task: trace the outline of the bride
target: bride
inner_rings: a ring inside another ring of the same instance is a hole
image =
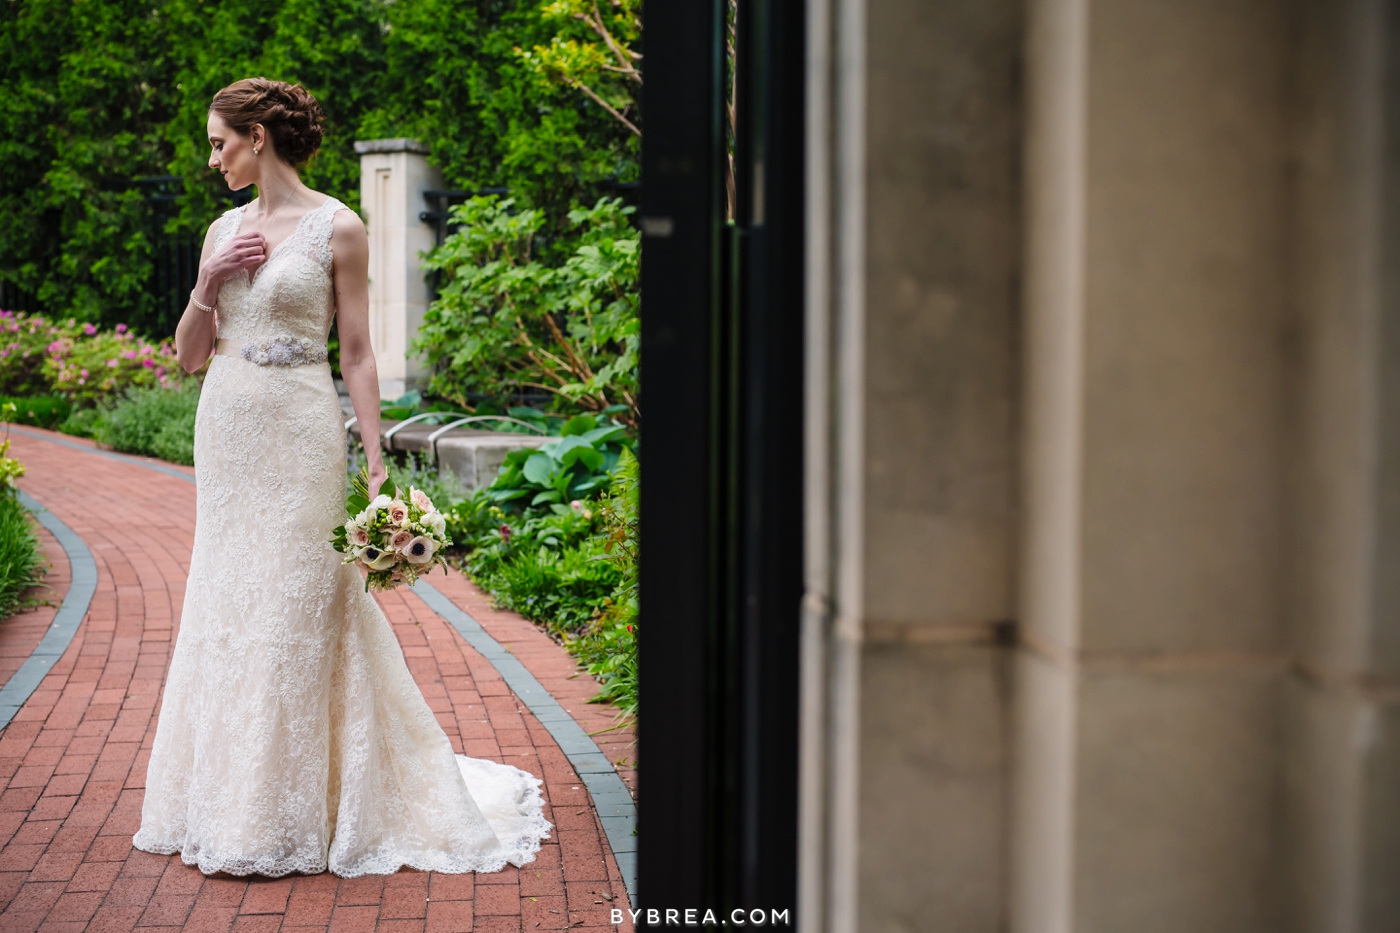
[[[343,877],[392,873],[404,866],[437,872],[489,872],[531,861],[548,831],[538,779],[511,766],[456,755],[408,670],[392,629],[354,570],[328,544],[334,528],[345,520],[345,430],[325,351],[333,314],[339,326],[341,368],[366,442],[372,497],[387,478],[379,450],[379,392],[368,332],[367,235],[360,219],[337,200],[303,186],[295,169],[317,150],[324,120],[315,99],[299,86],[253,77],[215,94],[208,116],[209,162],[235,190],[257,185],[257,200],[224,214],[207,232],[196,286],[175,334],[180,364],[192,372],[211,359],[196,418],[197,523],[185,599],[152,749],[136,849],[180,856],[206,873],[281,875],[330,871]]]

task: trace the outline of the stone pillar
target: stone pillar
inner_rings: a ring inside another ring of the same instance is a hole
[[[1400,775],[1397,658],[1400,498],[1400,299],[1392,266],[1398,239],[1396,25],[1380,0],[1300,3],[1295,10],[1267,2],[1147,4],[1115,0],[1039,0],[1030,4],[1027,149],[1026,399],[1015,794],[1012,815],[1012,931],[1063,933],[1075,930],[1364,932],[1400,929]]]
[[[1400,241],[1400,16],[1383,0],[1304,4],[1299,52],[1297,231],[1295,235],[1298,356],[1296,435],[1299,455],[1293,491],[1297,503],[1289,595],[1289,633],[1298,675],[1287,695],[1286,813],[1290,857],[1284,884],[1295,896],[1292,928],[1302,933],[1400,931],[1400,286],[1396,263]]]
[[[419,329],[430,298],[429,287],[421,265],[420,254],[434,247],[434,229],[418,217],[428,206],[422,193],[443,187],[440,172],[427,162],[427,147],[412,138],[357,141],[354,146],[361,159],[361,205],[367,224],[370,247],[370,327],[382,398],[395,399],[409,389],[421,387],[427,376],[425,364],[408,350]]]

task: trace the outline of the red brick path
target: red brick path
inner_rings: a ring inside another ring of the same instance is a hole
[[[20,485],[85,540],[97,563],[99,579],[91,608],[72,644],[0,739],[0,932],[117,933],[145,929],[270,933],[274,931],[497,933],[609,929],[609,908],[626,906],[626,893],[585,789],[548,733],[522,708],[490,665],[410,592],[390,592],[381,601],[421,688],[458,751],[513,763],[543,778],[553,834],[532,864],[490,875],[442,875],[405,870],[394,875],[342,880],[328,874],[279,879],[206,877],[174,856],[155,856],[132,849],[162,684],[178,624],[192,537],[194,484],[146,468],[14,433],[13,453],[30,468]],[[436,584],[512,648],[551,691],[561,682],[571,690],[556,696],[594,731],[608,725],[608,712],[579,704],[593,688],[569,658],[528,622],[488,610],[466,580],[437,577]],[[610,759],[635,754],[627,736],[607,744]]]

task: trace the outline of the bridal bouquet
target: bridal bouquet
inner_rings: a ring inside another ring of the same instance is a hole
[[[368,472],[362,469],[353,482],[352,492],[347,500],[348,521],[336,530],[332,543],[334,549],[346,555],[344,563],[357,562],[369,570],[365,589],[387,590],[404,583],[412,586],[419,577],[443,562],[442,550],[452,543],[446,535],[444,518],[436,509],[427,494],[411,486],[407,494],[396,488],[394,496],[380,494],[373,501],[368,498]]]

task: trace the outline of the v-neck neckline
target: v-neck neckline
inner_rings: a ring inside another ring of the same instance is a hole
[[[301,214],[292,232],[269,251],[264,262],[254,270],[244,270],[248,277],[250,289],[257,280],[264,269],[268,267],[287,243],[295,239],[301,232],[304,224],[311,215],[322,209],[334,199],[328,196],[322,203]],[[239,233],[241,232],[242,224],[246,217],[247,204],[240,209]]]

